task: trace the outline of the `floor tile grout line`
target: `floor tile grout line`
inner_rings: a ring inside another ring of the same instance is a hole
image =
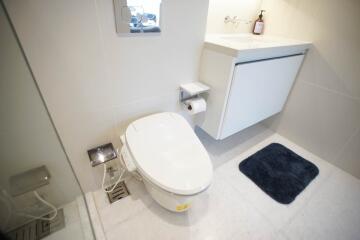
[[[136,212],[127,218],[118,222],[113,226],[116,226],[122,224],[124,224],[130,221],[134,218],[135,218],[140,215],[144,213],[145,212],[150,211],[150,210],[153,206],[154,202],[152,203],[148,206],[144,208],[139,211]],[[109,233],[115,230],[113,229],[115,228],[113,228],[108,231],[104,231],[105,235],[108,236],[108,232]]]
[[[303,208],[298,209],[293,216],[289,218],[289,219],[281,228],[285,235],[286,233],[287,232],[283,231],[286,226],[290,225],[296,218],[300,213],[302,211],[309,205],[312,200],[320,191],[317,191],[313,190],[313,191],[307,199],[302,207]],[[334,173],[335,169],[333,169],[322,181],[317,188],[318,189],[327,183],[327,181]]]
[[[153,201],[150,201],[152,202],[148,205],[144,204],[145,207],[138,211],[137,211],[132,215],[122,220],[115,223],[115,225],[123,224],[129,221],[133,218],[137,216],[138,216],[144,212],[149,211],[151,207],[152,208],[154,204],[157,204]],[[97,208],[97,211],[100,211],[98,214],[100,220],[102,223],[101,210],[102,211],[106,208],[111,207],[111,204],[108,204],[108,205],[98,210]],[[107,237],[107,233],[112,231],[113,230],[107,231],[105,231],[105,228],[103,231]],[[96,205],[95,197],[94,200],[94,201]],[[127,196],[128,197],[131,195]],[[135,178],[134,179],[135,181]],[[120,200],[121,202],[121,199]]]
[[[98,208],[93,192],[90,192],[90,195],[92,199],[95,210],[96,218],[97,216],[99,223],[100,221],[100,227],[102,232],[102,236],[103,234],[107,240],[107,236],[103,225],[103,220],[102,222],[101,216],[99,212]]]
[[[252,204],[252,202],[245,197],[241,196],[242,195],[240,191],[234,185],[230,179],[225,176],[223,176],[222,181],[226,182],[231,189],[232,189],[239,194],[240,198],[249,204],[255,211],[267,221],[270,225],[276,229],[277,229],[273,222],[263,213],[262,213],[260,209]],[[256,188],[257,186],[253,183]],[[243,174],[240,172],[239,170],[240,174]]]

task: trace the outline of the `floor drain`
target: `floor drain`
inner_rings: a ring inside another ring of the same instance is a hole
[[[65,227],[65,225],[63,209],[58,209],[58,213],[56,218],[50,221],[46,220],[35,220],[20,227],[6,234],[12,240],[38,240],[43,238]],[[44,217],[49,217],[49,215],[45,215]]]
[[[108,193],[107,193],[110,203],[113,203],[129,195],[129,192],[126,186],[124,181],[120,182],[118,184],[112,192]],[[113,186],[106,188],[106,190],[107,190],[111,189]]]

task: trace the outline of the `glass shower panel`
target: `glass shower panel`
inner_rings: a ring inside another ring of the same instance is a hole
[[[0,0],[0,124],[0,233],[10,239],[93,239],[92,229],[88,216],[79,213],[88,213],[84,200],[84,196],[72,169],[41,96],[16,37],[6,13],[4,6]]]

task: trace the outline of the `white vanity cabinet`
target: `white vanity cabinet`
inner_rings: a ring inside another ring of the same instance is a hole
[[[229,90],[223,118],[222,128],[220,134],[220,139],[225,138],[281,111],[285,103],[302,61],[304,55],[289,56],[271,59],[248,62],[236,64],[234,70],[231,85]]]
[[[223,139],[263,120],[281,111],[282,110],[295,79],[304,57],[304,52],[262,59],[242,60],[237,57],[225,54],[205,48],[202,55],[200,74],[200,80],[211,87],[207,100],[207,112],[196,116],[196,124],[216,139]]]

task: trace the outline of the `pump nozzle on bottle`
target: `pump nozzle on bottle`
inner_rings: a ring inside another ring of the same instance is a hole
[[[253,30],[253,34],[259,35],[263,32],[264,24],[263,16],[263,12],[265,12],[265,10],[261,10],[261,11],[257,20],[255,21]]]

